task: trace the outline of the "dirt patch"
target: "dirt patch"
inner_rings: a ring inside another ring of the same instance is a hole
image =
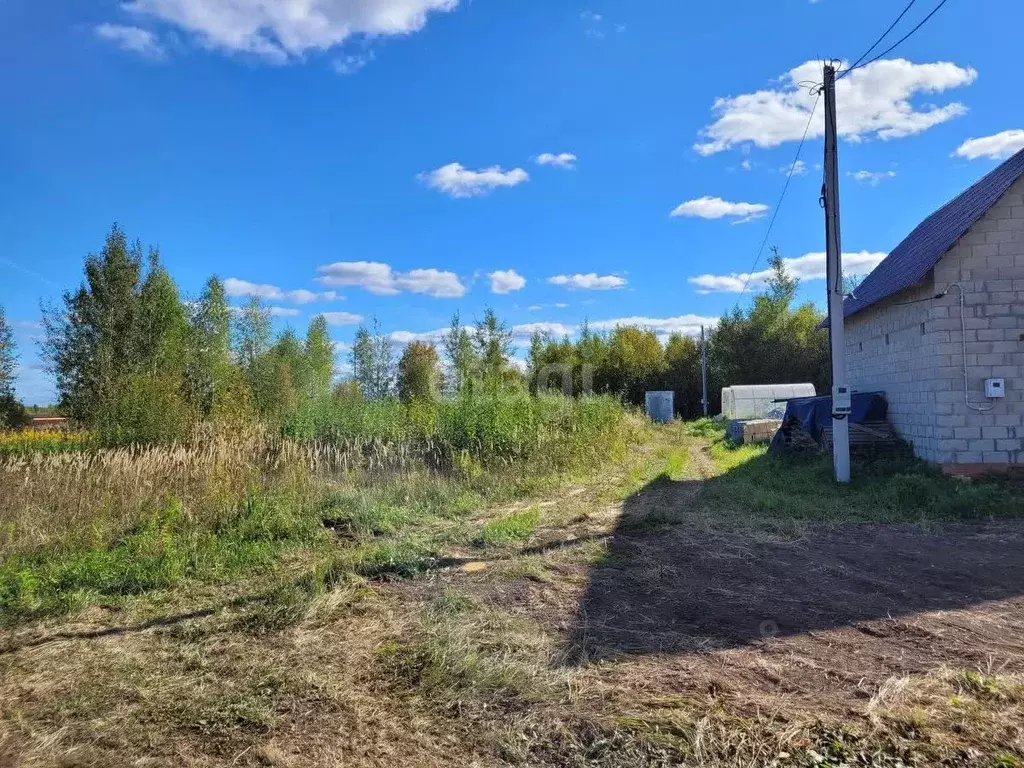
[[[991,697],[973,710],[974,723],[959,708],[961,684],[952,680],[964,670],[1020,681],[1024,672],[1024,521],[945,525],[802,525],[800,536],[785,536],[754,527],[747,530],[708,530],[700,480],[670,481],[662,476],[621,505],[617,526],[599,540],[600,552],[570,545],[536,552],[533,570],[498,572],[445,575],[448,586],[474,595],[481,604],[528,618],[560,644],[550,663],[568,669],[583,710],[611,722],[636,722],[659,729],[679,727],[680,718],[720,715],[750,724],[767,720],[781,743],[811,723],[886,729],[886,737],[912,744],[932,740],[967,765],[996,744],[1016,754],[1024,751],[1024,731],[1012,724],[1021,712],[1021,701]],[[709,455],[695,447],[687,474],[703,478],[715,472]],[[929,731],[921,724],[932,718],[942,722]],[[921,689],[933,692],[923,704],[916,697]]]
[[[603,684],[633,695],[726,697],[737,710],[749,714],[768,707],[818,714],[868,714],[868,705],[890,678],[929,674],[945,667],[1024,673],[1024,521],[931,527],[908,525],[848,525],[811,528],[796,540],[754,530],[712,533],[686,524],[688,510],[701,502],[694,483],[658,483],[626,502],[621,525],[609,541],[606,557],[593,566],[579,566],[587,584],[578,590],[567,585],[559,601],[561,616],[551,614],[550,586],[537,618],[567,627],[565,657],[569,663],[596,670]]]

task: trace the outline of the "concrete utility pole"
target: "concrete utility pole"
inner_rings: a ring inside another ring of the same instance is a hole
[[[851,407],[851,396],[845,373],[845,335],[843,301],[843,288],[838,180],[838,163],[835,92],[836,70],[830,63],[824,66],[825,124],[825,141],[824,164],[825,176],[824,193],[829,321],[831,346],[832,378],[833,452],[836,481],[847,484],[850,480],[849,421]]]
[[[703,324],[701,327],[701,355],[702,377],[702,401],[703,415],[706,419],[709,414],[708,385],[707,380],[707,343]]]

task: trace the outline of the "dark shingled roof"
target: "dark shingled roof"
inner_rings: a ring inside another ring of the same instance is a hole
[[[880,301],[917,284],[974,224],[997,203],[1013,183],[1024,174],[1024,150],[1021,150],[951,201],[933,213],[920,224],[879,264],[844,302],[844,316],[849,317]]]

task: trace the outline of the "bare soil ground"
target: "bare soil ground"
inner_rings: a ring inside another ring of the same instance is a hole
[[[99,607],[71,621],[48,622],[0,635],[0,766],[341,766],[934,765],[1021,766],[1024,759],[1024,520],[943,525],[811,523],[792,529],[717,524],[722,494],[709,495],[706,486],[721,475],[704,441],[676,430],[593,482],[480,515],[480,523],[537,508],[540,524],[530,539],[513,545],[453,551],[442,567],[414,579],[348,583],[307,607],[259,601],[260,583],[159,595],[119,613]]]

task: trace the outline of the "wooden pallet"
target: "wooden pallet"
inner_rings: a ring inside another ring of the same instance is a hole
[[[892,450],[900,447],[901,442],[890,424],[886,421],[876,421],[857,424],[851,424],[849,432],[851,450],[859,449],[868,451],[877,450]],[[824,450],[832,450],[832,442],[833,430],[831,426],[823,428],[822,442]]]
[[[875,421],[850,425],[850,439],[851,451],[858,453],[867,453],[886,452],[899,450],[903,444],[887,421]],[[783,445],[786,452],[812,451],[832,451],[832,426],[824,427],[821,446],[805,431],[797,424],[782,427]]]

